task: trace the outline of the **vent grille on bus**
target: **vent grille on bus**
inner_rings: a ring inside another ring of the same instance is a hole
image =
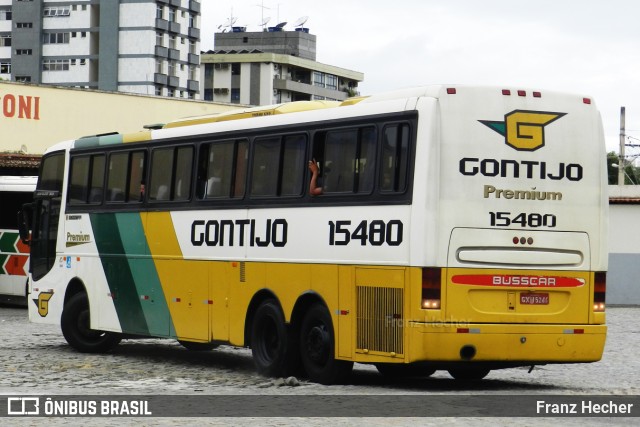
[[[403,309],[403,289],[396,288],[357,286],[357,348],[363,350],[403,354],[403,324],[404,320]]]

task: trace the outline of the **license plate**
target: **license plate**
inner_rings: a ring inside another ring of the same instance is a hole
[[[549,305],[549,293],[520,293],[520,304],[527,305]]]

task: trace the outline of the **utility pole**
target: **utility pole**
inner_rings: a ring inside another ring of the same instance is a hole
[[[622,105],[620,115],[620,146],[619,151],[618,174],[618,185],[624,185],[624,179],[625,157],[625,107]]]

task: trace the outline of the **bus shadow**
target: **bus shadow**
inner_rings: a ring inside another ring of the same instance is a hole
[[[173,340],[142,339],[140,340],[126,340],[109,353],[121,362],[121,357],[131,359],[132,362],[143,363],[164,364],[167,369],[184,369],[211,370],[211,374],[218,373],[222,376],[229,372],[245,375],[251,378],[250,382],[254,383],[267,382],[274,379],[260,376],[256,371],[250,352],[246,349],[225,346],[209,351],[195,351],[187,350]],[[445,376],[439,371],[431,377],[388,378],[380,374],[373,367],[357,364],[345,385],[378,388],[382,391],[387,390],[410,392],[453,392],[470,391],[485,392],[509,390],[511,392],[538,392],[551,393],[561,391],[563,387],[526,381],[518,378],[510,379],[491,379],[491,372],[484,380],[470,381],[461,381]],[[300,383],[304,386],[325,387],[321,385],[308,382],[303,376],[299,376]]]
[[[492,379],[491,375],[481,380],[466,381],[456,380],[447,376],[445,377],[440,376],[439,371],[431,377],[388,378],[372,370],[355,370],[350,379],[350,384],[356,386],[379,387],[385,389],[392,389],[406,391],[458,392],[463,391],[503,391],[507,390],[515,392],[552,392],[564,389],[551,384],[542,384],[529,382],[514,378],[513,380],[499,379]]]

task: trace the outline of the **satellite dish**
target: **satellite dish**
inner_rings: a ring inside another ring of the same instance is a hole
[[[307,16],[302,16],[304,17],[300,17],[293,25],[295,27],[302,27],[307,21],[309,17]]]
[[[263,27],[265,27],[270,20],[272,18],[268,17],[264,17],[266,18],[263,18],[260,24]]]
[[[282,22],[278,24],[277,23],[276,28],[282,28],[287,25],[287,22]]]

